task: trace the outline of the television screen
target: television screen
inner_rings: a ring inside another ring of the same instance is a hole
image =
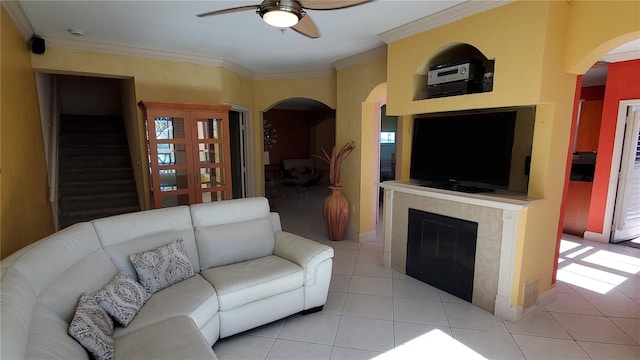
[[[516,117],[517,111],[502,111],[504,112],[472,113],[423,117],[414,119],[410,174],[412,179],[433,182],[427,186],[450,188],[456,190],[474,189],[483,190],[508,189]]]

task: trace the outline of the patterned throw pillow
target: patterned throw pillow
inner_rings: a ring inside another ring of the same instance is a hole
[[[193,276],[195,274],[192,266],[188,258],[186,248],[182,239],[179,239],[169,244],[155,249],[130,255],[130,259],[138,275],[139,280],[142,285],[148,292],[152,294],[169,286]]]
[[[140,309],[147,301],[151,295],[140,284],[130,277],[127,273],[122,271],[115,276],[105,287],[94,294],[95,298],[108,314],[114,318],[121,324],[126,327],[133,319]]]
[[[100,360],[111,360],[114,356],[113,321],[97,301],[92,294],[83,294],[80,300],[73,318],[68,330],[68,333],[82,345],[86,349],[93,354],[94,358]]]

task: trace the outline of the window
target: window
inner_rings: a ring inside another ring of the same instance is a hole
[[[380,143],[383,144],[395,144],[395,137],[396,133],[394,132],[381,132],[380,135]]]

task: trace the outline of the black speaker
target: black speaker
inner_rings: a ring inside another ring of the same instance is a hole
[[[31,38],[29,43],[32,53],[42,55],[45,53],[45,40],[39,36],[33,35]]]

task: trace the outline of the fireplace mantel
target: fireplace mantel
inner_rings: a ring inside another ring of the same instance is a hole
[[[522,211],[535,202],[543,200],[527,198],[526,194],[501,191],[486,193],[471,194],[422,186],[417,183],[402,181],[387,181],[380,185],[384,190],[384,266],[402,273],[406,273],[407,219],[408,207],[461,219],[478,222],[478,247],[475,267],[473,303],[493,313],[498,317],[506,320],[517,321],[523,310],[514,306],[511,298],[515,265],[515,255],[518,226]]]

